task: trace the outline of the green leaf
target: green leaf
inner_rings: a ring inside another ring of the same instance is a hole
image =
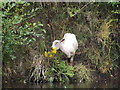
[[[35,24],[37,23],[33,23],[33,26],[37,25]]]
[[[53,82],[54,78],[52,77],[50,77],[49,80],[51,82]]]
[[[43,26],[43,24],[38,24],[38,26]]]
[[[46,33],[46,30],[44,29],[41,30],[45,33]]]

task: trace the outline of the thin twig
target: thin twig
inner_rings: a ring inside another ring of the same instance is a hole
[[[73,17],[78,14],[87,6],[92,2],[90,2],[88,3],[82,7],[79,11],[72,16],[70,17]]]

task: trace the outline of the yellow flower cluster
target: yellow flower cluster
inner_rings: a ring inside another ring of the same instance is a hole
[[[50,51],[55,54],[56,54],[56,47],[52,48],[54,50]]]
[[[45,50],[45,54],[44,52],[45,57],[51,57],[49,58],[53,57],[53,54],[56,54],[56,47],[52,48],[52,50],[47,52]]]

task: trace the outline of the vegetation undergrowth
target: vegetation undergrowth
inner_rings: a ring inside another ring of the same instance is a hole
[[[37,58],[37,60],[34,60],[31,71],[31,73],[29,79],[28,77],[29,81],[40,83],[39,82],[41,83],[46,82],[53,82],[51,83],[58,82],[63,82],[61,83],[68,82],[75,82],[90,81],[92,80],[92,76],[89,68],[88,70],[84,65],[80,64],[73,66],[69,65],[67,61],[66,63],[66,60],[62,60],[59,54],[55,54],[57,53],[55,49],[52,50],[48,52],[45,51],[44,57],[43,55],[42,57],[40,56],[42,58]]]

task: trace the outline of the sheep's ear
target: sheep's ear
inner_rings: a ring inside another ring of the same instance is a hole
[[[55,46],[57,43],[59,42],[55,42]]]
[[[62,39],[61,42],[62,42],[66,39]]]
[[[55,46],[57,43],[59,42],[55,42]]]

